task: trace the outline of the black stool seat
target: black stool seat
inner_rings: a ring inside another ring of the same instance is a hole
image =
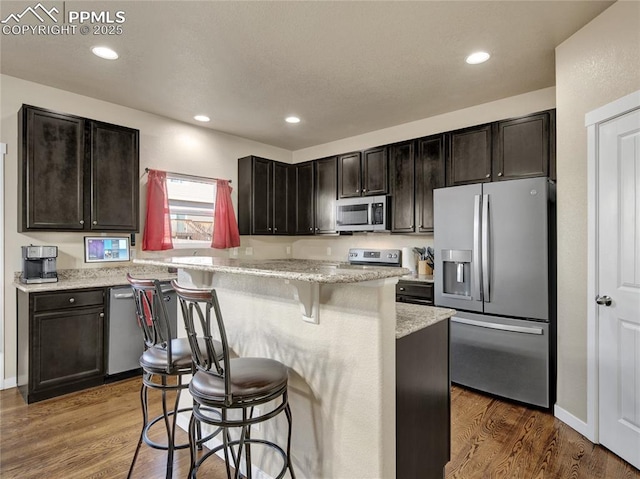
[[[281,393],[282,389],[287,387],[288,377],[288,369],[281,363],[272,359],[260,358],[232,358],[230,362],[230,368],[233,372],[230,382],[230,392],[234,403],[240,404],[249,400],[254,401],[264,398],[266,402],[271,399],[272,395]],[[194,398],[211,406],[224,406],[226,394],[224,378],[202,371],[197,371],[190,383],[189,390]]]
[[[177,374],[184,370],[188,370],[191,374],[193,364],[190,346],[188,338],[177,338],[171,340],[171,350],[172,360],[168,359],[168,347],[161,345],[157,345],[144,351],[140,358],[140,364],[142,368],[159,372],[167,372],[167,366],[172,373]],[[204,348],[204,341],[199,345]]]

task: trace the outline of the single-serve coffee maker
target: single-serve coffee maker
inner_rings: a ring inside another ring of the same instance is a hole
[[[22,272],[20,278],[21,282],[26,283],[45,283],[58,281],[56,262],[59,249],[55,246],[22,246]]]

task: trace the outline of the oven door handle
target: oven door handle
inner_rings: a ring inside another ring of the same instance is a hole
[[[539,335],[543,335],[544,332],[542,328],[530,327],[516,326],[480,321],[464,318],[454,317],[450,318],[452,322],[473,326],[505,331],[510,332]]]

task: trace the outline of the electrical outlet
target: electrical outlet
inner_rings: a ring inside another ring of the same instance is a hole
[[[327,247],[326,252],[328,257],[329,256],[330,256],[332,252],[331,247]]]
[[[251,247],[246,247],[245,250],[245,255],[249,256],[253,255],[253,248]]]
[[[291,248],[290,246],[286,246],[286,253],[287,255],[291,254]]]
[[[238,249],[239,248],[235,247],[231,249],[231,256],[238,256]]]

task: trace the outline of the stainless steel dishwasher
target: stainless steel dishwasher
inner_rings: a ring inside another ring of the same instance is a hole
[[[138,327],[132,290],[129,286],[110,288],[109,309],[107,376],[127,373],[140,368],[139,359],[144,349],[142,334]],[[177,303],[176,294],[169,282],[161,283],[163,294],[167,303],[167,308],[172,334],[175,338],[177,327]]]

